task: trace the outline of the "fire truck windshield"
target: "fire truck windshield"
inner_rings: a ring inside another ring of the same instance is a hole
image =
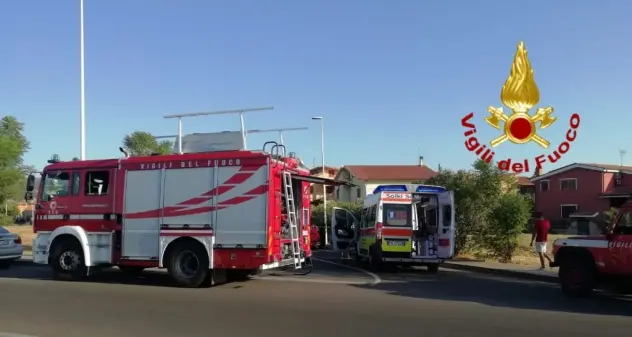
[[[43,180],[43,190],[41,196],[41,201],[48,201],[52,200],[55,196],[64,196],[68,195],[69,191],[69,174],[65,172],[49,172],[44,175]]]

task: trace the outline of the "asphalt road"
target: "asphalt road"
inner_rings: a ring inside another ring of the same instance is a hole
[[[46,268],[22,266],[0,273],[0,337],[2,332],[45,337],[138,337],[245,336],[278,337],[294,333],[302,337],[345,336],[386,336],[396,334],[400,336],[510,336],[514,337],[553,336],[621,336],[629,334],[632,328],[632,300],[604,296],[578,301],[563,298],[556,285],[444,270],[437,275],[415,272],[380,274],[381,283],[371,286],[373,276],[318,261],[315,272],[307,276],[268,276],[246,282],[229,284],[209,289],[182,289],[168,287],[167,275],[152,273],[142,279],[126,280],[117,272],[108,273],[91,282],[81,283],[58,282],[49,280]]]

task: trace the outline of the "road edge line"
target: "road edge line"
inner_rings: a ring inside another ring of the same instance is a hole
[[[346,265],[326,260],[313,257],[311,258],[316,261],[317,261],[331,264],[337,266],[346,268],[364,273],[372,277],[374,281],[369,285],[374,286],[375,286],[381,283],[382,279],[376,274],[363,269]]]
[[[558,278],[553,275],[542,275],[536,274],[513,270],[500,269],[490,268],[478,266],[463,264],[459,264],[447,262],[444,262],[441,267],[447,269],[467,271],[485,274],[489,274],[510,277],[519,279],[539,281],[543,282],[552,283],[558,283]]]

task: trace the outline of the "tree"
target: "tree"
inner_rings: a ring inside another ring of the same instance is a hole
[[[158,142],[154,136],[148,132],[136,131],[124,137],[123,146],[128,152],[130,156],[147,156],[153,154],[153,153],[166,154],[170,153],[173,147],[173,143],[169,141],[164,141]]]
[[[472,170],[462,170],[458,171],[442,170],[434,177],[430,179],[428,183],[445,187],[450,190],[454,191],[457,229],[455,237],[456,253],[482,249],[491,256],[499,258],[503,261],[510,259],[515,247],[511,245],[525,227],[529,219],[531,211],[531,205],[528,199],[517,193],[516,178],[498,169],[496,165],[479,160],[472,165]],[[507,212],[518,212],[515,214],[507,214]]]
[[[24,125],[18,121],[15,117],[10,116],[6,116],[0,119],[0,204],[4,204],[11,199],[16,198],[16,186],[22,182],[24,178],[24,173],[23,171],[26,167],[22,165],[22,156],[29,148],[29,142],[23,134]]]

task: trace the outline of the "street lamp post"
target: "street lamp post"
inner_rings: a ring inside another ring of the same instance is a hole
[[[255,108],[241,109],[207,112],[187,113],[183,114],[179,114],[167,115],[163,117],[166,119],[170,119],[177,118],[178,122],[178,132],[177,136],[178,146],[178,153],[182,154],[182,118],[192,117],[205,116],[225,114],[239,114],[240,118],[240,129],[242,136],[243,150],[247,150],[246,137],[246,131],[244,125],[244,119],[243,117],[244,113],[249,112],[269,110],[273,110],[273,107],[265,107],[261,108]]]
[[[323,178],[326,178],[325,159],[324,131],[324,120],[322,116],[318,116],[316,117],[312,117],[312,120],[316,120],[320,121],[321,127],[321,148],[322,170]],[[325,234],[324,232],[325,244],[329,243],[328,242],[327,213],[327,185],[323,185],[323,207],[324,212],[323,214],[324,228]]]
[[[80,160],[86,160],[86,146],[85,123],[85,72],[84,49],[84,1],[80,0]]]

